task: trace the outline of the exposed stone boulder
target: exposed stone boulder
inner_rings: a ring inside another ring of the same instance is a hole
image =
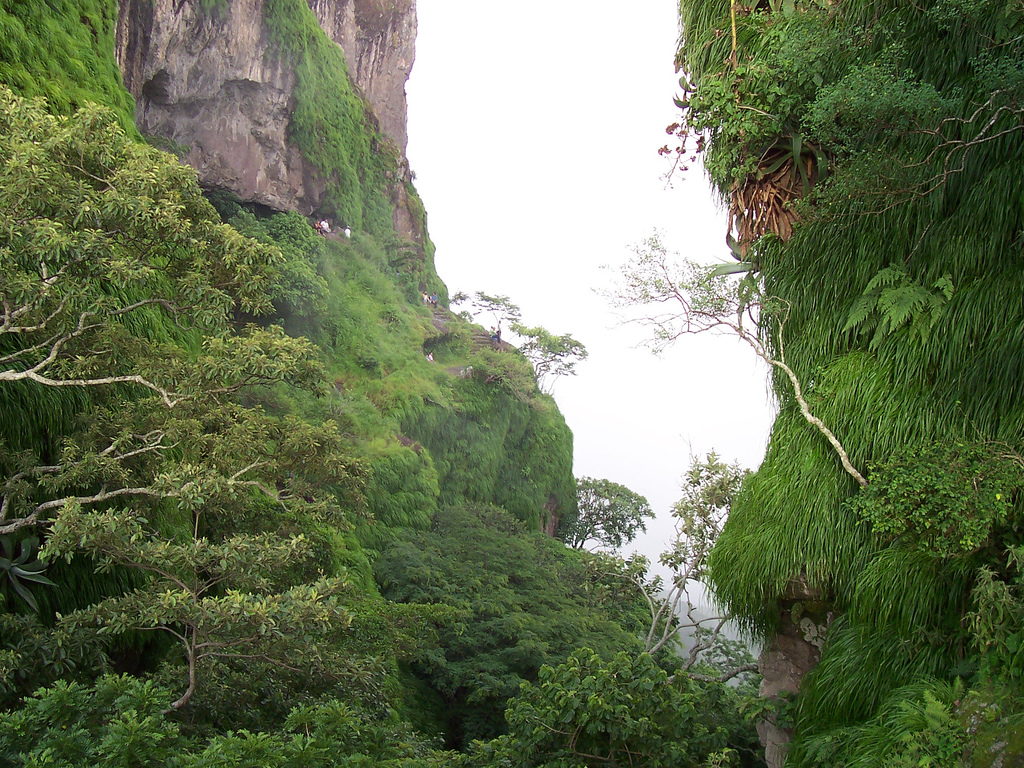
[[[125,84],[136,100],[136,123],[144,134],[161,137],[185,148],[184,161],[196,169],[203,186],[230,189],[243,199],[279,209],[292,209],[307,214],[315,210],[324,191],[313,168],[287,140],[287,130],[294,104],[295,74],[273,48],[263,24],[263,0],[232,0],[205,12],[200,3],[175,0],[121,0],[116,49]]]
[[[804,676],[817,665],[831,615],[820,594],[808,586],[805,578],[801,576],[791,581],[780,604],[780,622],[776,632],[757,660],[761,676],[760,695],[776,700],[781,694],[798,694]],[[769,718],[757,724],[758,735],[765,750],[765,758],[768,768],[783,768],[792,733]]]

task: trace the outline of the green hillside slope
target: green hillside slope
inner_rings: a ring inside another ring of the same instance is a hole
[[[404,718],[426,720],[404,668],[437,647],[454,615],[447,606],[402,606],[382,599],[370,564],[392,540],[430,529],[441,510],[468,503],[501,505],[531,538],[550,514],[575,509],[571,435],[553,400],[539,391],[529,362],[512,350],[496,351],[476,340],[481,329],[444,310],[447,291],[436,274],[422,206],[409,185],[423,238],[404,242],[391,229],[396,158],[348,78],[340,49],[326,38],[304,2],[267,2],[265,23],[298,72],[299,90],[290,133],[297,147],[331,180],[324,211],[359,225],[352,237],[321,237],[300,214],[250,206],[222,192],[203,194],[191,169],[142,142],[130,121],[133,109],[113,61],[114,0],[0,3],[0,118],[3,188],[0,192],[0,486],[0,710],[0,756],[20,766],[33,749],[96,765],[172,764],[162,758],[211,765],[233,750],[256,749],[238,729],[260,732],[267,766],[285,754],[303,730],[314,753],[316,729],[342,755],[370,751],[378,765],[440,764],[428,741],[411,733]],[[62,726],[22,697],[48,683],[77,702],[76,747],[54,741]],[[141,717],[139,742],[113,737],[128,752],[103,751],[105,729],[137,716]],[[622,635],[615,606],[598,611],[612,638]],[[423,306],[423,290],[439,293],[442,307]],[[113,671],[133,674],[146,683],[99,675]]]

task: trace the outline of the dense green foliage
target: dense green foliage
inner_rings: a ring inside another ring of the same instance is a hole
[[[490,354],[487,358],[475,360],[473,377],[452,382],[449,404],[424,409],[403,426],[432,453],[441,485],[440,504],[447,505],[493,503],[503,507],[536,530],[553,510],[570,512],[576,508],[572,474],[572,435],[552,400],[538,393],[528,400],[519,387],[535,387],[526,362],[506,354]]]
[[[578,515],[571,517],[563,518],[560,524],[559,534],[566,545],[581,550],[589,541],[614,551],[633,540],[639,531],[646,531],[645,518],[653,518],[654,514],[646,498],[617,483],[604,479],[584,477],[577,479],[577,499]]]
[[[0,5],[0,81],[19,94],[28,97],[44,96],[55,112],[68,114],[90,102],[106,105],[114,110],[123,129],[134,131],[134,103],[121,84],[121,78],[114,56],[114,28],[117,17],[117,4],[108,0],[49,0],[44,3],[31,0],[4,0]]]
[[[1024,194],[1019,172],[1024,155],[1024,16],[1019,5],[983,1],[773,3],[737,17],[734,36],[729,2],[683,0],[681,62],[687,73],[682,134],[704,132],[703,149],[712,180],[731,202],[734,219],[765,300],[786,312],[762,315],[761,338],[798,376],[813,411],[833,430],[869,483],[863,491],[839,465],[838,455],[800,415],[790,382],[777,372],[773,387],[781,406],[763,465],[744,487],[709,563],[716,593],[757,634],[770,635],[791,581],[801,578],[844,618],[832,624],[819,666],[804,684],[789,765],[954,764],[961,738],[946,739],[951,716],[965,735],[968,719],[934,678],[965,677],[968,685],[990,698],[1024,672],[1013,650],[1021,628],[1015,552],[1024,516],[1019,480],[1024,401],[1021,355]],[[884,730],[894,745],[915,716],[934,723],[935,737],[906,736],[900,757],[875,745]],[[983,594],[999,595],[999,620],[974,624]],[[847,739],[845,728],[870,729],[845,745],[841,758],[820,745]]]
[[[683,675],[669,676],[648,653],[635,656],[622,652],[607,660],[585,647],[557,667],[544,666],[536,683],[523,683],[521,696],[512,703],[507,714],[510,733],[488,744],[477,744],[475,754],[481,766],[504,765],[516,768],[571,768],[613,765],[642,765],[657,768],[736,765],[741,752],[731,744],[721,701],[731,696],[723,686],[704,686]],[[740,747],[749,750],[749,742]]]
[[[173,708],[183,707],[205,683],[212,667],[259,659],[304,674],[291,658],[337,670],[336,660],[311,648],[352,624],[339,596],[348,580],[333,551],[330,528],[344,526],[344,513],[360,507],[366,480],[362,462],[334,421],[308,422],[263,398],[262,408],[245,402],[274,383],[313,393],[322,386],[323,370],[312,344],[271,327],[239,326],[231,332],[232,311],[265,312],[283,254],[248,240],[218,220],[191,173],[173,158],[129,139],[102,109],[91,107],[60,119],[4,91],[0,124],[6,154],[2,238],[1,409],[17,409],[24,400],[6,396],[20,387],[37,393],[36,408],[45,412],[48,393],[73,387],[89,391],[92,402],[53,435],[4,437],[0,508],[4,530],[20,537],[36,529],[46,534],[40,558],[47,562],[84,560],[100,574],[136,574],[112,594],[74,593],[57,605],[42,601],[57,638],[93,635],[91,642],[117,660],[127,652],[121,638],[151,647],[150,665],[181,681]],[[29,624],[5,634],[4,690],[11,694],[63,671],[61,659],[23,643]],[[61,585],[62,567],[54,564],[50,576]]]
[[[382,236],[391,231],[391,207],[385,196],[385,173],[396,174],[398,159],[394,150],[385,153],[381,144],[384,140],[378,132],[364,103],[350,84],[347,66],[341,49],[327,38],[302,0],[271,0],[264,9],[268,25],[280,46],[291,59],[298,77],[296,104],[291,123],[292,135],[303,154],[317,166],[329,182],[328,199],[323,212],[333,217],[341,224]]]
[[[869,523],[877,536],[888,543],[898,542],[946,557],[971,554],[1001,539],[1013,509],[1013,502],[1024,481],[1024,469],[1006,449],[990,445],[955,445],[933,444],[923,448],[909,450],[893,457],[874,471],[870,486],[851,501],[852,508]]]
[[[462,672],[460,699],[449,719],[487,722],[480,735],[499,732],[504,701],[546,661],[559,662],[583,641],[611,653],[636,644],[637,615],[625,583],[535,532],[553,515],[574,510],[571,434],[524,356],[478,343],[479,329],[444,310],[421,305],[420,290],[448,293],[434,273],[425,216],[396,151],[387,144],[347,77],[343,56],[317,26],[306,3],[283,0],[266,4],[266,24],[300,81],[290,135],[329,182],[323,213],[353,227],[352,238],[320,238],[301,215],[251,208],[221,190],[204,197],[191,170],[133,139],[131,99],[122,90],[111,52],[116,2],[3,3],[0,75],[20,94],[48,96],[48,106],[2,95],[3,220],[0,224],[0,527],[6,532],[0,559],[0,753],[12,765],[439,765],[457,762],[412,732],[409,721],[440,735],[447,726],[419,664],[466,653],[466,617],[477,610],[514,639],[501,650],[481,645],[482,669],[494,664],[495,678]],[[442,504],[503,504],[494,513],[509,534],[479,549],[477,567],[513,589],[493,595],[472,587],[441,600],[393,602],[381,598],[371,561],[436,524]],[[401,196],[417,220],[418,241],[406,242],[391,231],[392,207]],[[220,2],[202,2],[203,13],[222,13]],[[134,677],[101,677],[113,667]]]
[[[10,766],[96,766],[100,768],[220,768],[251,766],[366,768],[370,766],[423,768],[452,764],[393,717],[381,719],[333,699],[294,708],[280,728],[269,732],[234,731],[207,738],[189,738],[179,723],[161,716],[172,695],[157,685],[125,676],[104,676],[92,686],[61,683],[32,695],[22,710],[0,716],[0,754]]]
[[[441,644],[413,663],[412,672],[426,682],[442,702],[447,722],[441,723],[451,747],[462,747],[473,739],[489,739],[504,731],[504,708],[523,681],[536,681],[541,665],[561,663],[577,647],[590,645],[606,658],[621,650],[638,653],[641,648],[636,635],[647,615],[638,593],[619,573],[611,560],[565,549],[558,541],[539,534],[530,535],[516,519],[497,507],[470,508],[450,507],[437,512],[431,530],[405,533],[388,547],[374,566],[384,597],[404,603],[424,605],[445,604],[460,609],[459,620],[441,630]]]
[[[297,75],[295,108],[289,127],[292,140],[307,159],[320,170],[328,188],[317,215],[328,215],[338,224],[370,233],[381,243],[390,247],[389,266],[398,266],[408,288],[405,297],[410,299],[424,289],[447,298],[447,289],[434,270],[433,259],[434,247],[427,234],[425,210],[408,177],[407,162],[391,141],[384,136],[375,118],[348,78],[348,67],[341,48],[326,36],[304,0],[268,0],[264,9],[266,24]],[[393,204],[401,197],[406,197],[419,235],[416,243],[395,243],[392,227]],[[413,259],[400,252],[412,250]],[[393,11],[386,7],[380,13]]]

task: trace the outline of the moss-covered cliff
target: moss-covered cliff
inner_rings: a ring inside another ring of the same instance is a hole
[[[431,646],[455,609],[405,608],[381,599],[370,563],[401,534],[430,528],[441,509],[468,504],[501,506],[524,524],[518,532],[529,540],[550,517],[573,507],[572,436],[554,402],[538,390],[529,362],[512,350],[480,345],[479,329],[445,310],[447,290],[435,271],[426,218],[404,158],[349,75],[352,69],[303,0],[213,0],[193,3],[123,0],[0,2],[0,73],[3,143],[7,207],[0,222],[4,309],[0,342],[0,455],[4,572],[0,577],[0,690],[6,708],[39,684],[94,677],[113,665],[175,692],[170,709],[190,707],[189,738],[206,738],[221,728],[278,728],[293,707],[334,695],[377,728],[404,728],[394,712],[412,709],[414,683],[399,668]],[[328,217],[336,230],[327,238],[314,233],[310,220]],[[440,307],[424,306],[422,291],[438,293]],[[21,379],[33,364],[52,378]],[[36,353],[58,338],[51,362]],[[41,109],[16,96],[46,97]],[[414,12],[410,4],[385,4],[390,11]]]
[[[571,438],[552,401],[532,391],[527,400],[480,378],[461,379],[440,369],[470,365],[474,349],[448,344],[433,367],[423,360],[424,344],[437,344],[432,315],[418,300],[422,291],[439,293],[444,303],[447,291],[435,272],[424,210],[408,178],[407,160],[381,131],[375,115],[351,79],[342,48],[329,39],[304,1],[121,4],[119,19],[114,2],[69,2],[52,4],[10,3],[1,13],[7,30],[0,59],[4,81],[21,94],[46,96],[54,110],[65,114],[89,100],[114,108],[123,122],[134,112],[147,136],[159,146],[171,146],[197,167],[201,182],[209,185],[222,216],[244,233],[281,247],[293,263],[288,297],[277,301],[280,322],[320,344],[334,379],[334,398],[345,401],[370,443],[406,431],[432,454],[443,455],[440,492],[443,502],[505,503],[536,529],[544,510],[572,504]],[[244,164],[262,159],[237,148],[254,142],[283,141],[272,150],[281,156],[298,155],[305,170],[293,195],[306,203],[297,210],[352,228],[353,238],[316,239],[304,220],[267,209],[267,197],[246,186],[246,178],[268,173]],[[253,126],[262,92],[273,92],[279,114],[262,115],[281,124],[262,136]],[[113,58],[115,31],[137,102],[135,109],[120,80]],[[450,316],[449,337],[472,334],[462,321]],[[250,74],[246,82],[231,79],[242,68]],[[170,42],[190,38],[188,50]],[[246,41],[259,43],[252,51],[240,48]],[[205,134],[188,133],[202,124]],[[231,113],[232,122],[215,119]]]

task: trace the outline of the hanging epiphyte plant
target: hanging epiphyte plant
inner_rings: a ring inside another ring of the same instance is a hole
[[[795,131],[788,131],[762,149],[754,171],[733,184],[729,201],[730,231],[735,230],[740,254],[745,257],[748,246],[765,233],[772,233],[785,240],[792,236],[793,226],[800,216],[794,206],[797,200],[806,196],[814,185],[828,174],[828,157],[820,148]]]

